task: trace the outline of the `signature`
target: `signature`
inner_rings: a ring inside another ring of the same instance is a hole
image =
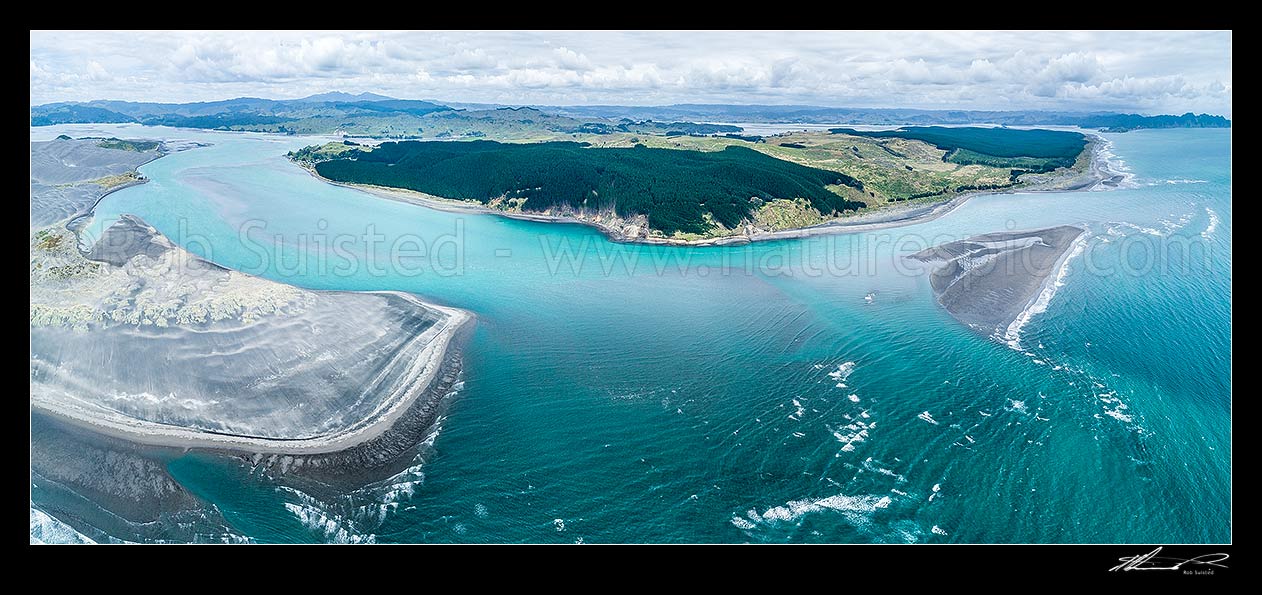
[[[1179,570],[1185,566],[1204,566],[1222,568],[1227,568],[1222,562],[1229,558],[1228,554],[1222,553],[1205,554],[1191,558],[1185,559],[1157,555],[1162,551],[1163,547],[1159,547],[1147,554],[1119,558],[1120,563],[1109,570],[1113,572],[1118,571],[1147,570]]]

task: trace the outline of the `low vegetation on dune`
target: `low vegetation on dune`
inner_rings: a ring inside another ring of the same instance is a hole
[[[144,177],[133,171],[121,174],[111,175],[94,180],[88,183],[95,184],[106,190],[111,189],[127,184],[143,181]]]
[[[156,149],[159,145],[158,141],[126,140],[115,138],[109,138],[98,141],[97,145],[102,148],[122,150],[138,152],[143,152]]]

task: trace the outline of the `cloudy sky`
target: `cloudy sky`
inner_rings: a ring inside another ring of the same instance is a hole
[[[179,32],[32,32],[30,55],[31,103],[109,99],[179,102],[245,97],[294,98],[327,91],[376,92],[397,97],[457,102],[570,105],[589,104],[656,105],[675,103],[806,104],[845,107],[897,107],[993,109],[1123,110],[1144,113],[1207,112],[1231,116],[1231,32],[612,32]]]

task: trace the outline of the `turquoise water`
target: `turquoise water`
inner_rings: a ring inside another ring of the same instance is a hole
[[[320,183],[282,157],[310,139],[125,127],[126,136],[195,139],[214,145],[174,154],[140,168],[152,182],[116,193],[100,203],[91,233],[125,213],[137,214],[182,245],[225,266],[312,288],[404,290],[476,313],[477,323],[465,357],[464,384],[410,469],[394,478],[336,498],[315,499],[235,461],[190,453],[167,463],[174,478],[217,511],[203,520],[224,532],[264,542],[376,541],[389,542],[1219,542],[1231,540],[1231,205],[1230,130],[1144,131],[1107,136],[1135,179],[1121,191],[981,196],[939,220],[898,229],[724,248],[670,248],[611,244],[589,228],[435,211]],[[965,330],[934,304],[926,279],[903,266],[897,255],[978,233],[1079,223],[1091,232],[1042,313],[1033,315],[1012,344]],[[82,129],[37,129],[42,136]]]

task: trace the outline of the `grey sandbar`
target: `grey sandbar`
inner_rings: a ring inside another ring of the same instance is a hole
[[[937,300],[948,313],[961,322],[985,334],[1002,333],[1036,300],[1052,277],[1064,265],[1064,261],[1074,243],[1084,232],[1083,228],[1066,225],[1044,229],[984,234],[926,249],[906,257],[930,265],[930,284]]]

